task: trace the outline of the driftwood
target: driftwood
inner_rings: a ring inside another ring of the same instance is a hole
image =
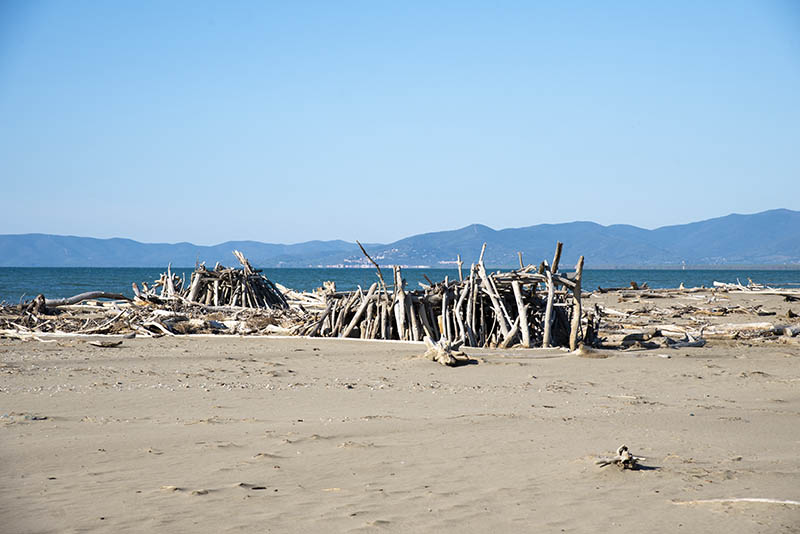
[[[617,450],[616,456],[608,458],[598,458],[595,463],[601,467],[613,464],[616,465],[622,469],[629,469],[634,470],[638,468],[638,462],[646,459],[646,458],[634,456],[629,450],[626,445],[622,445]]]
[[[767,309],[770,301],[777,303],[778,298],[792,295],[797,290],[773,288],[749,281],[748,285],[716,282],[712,288],[687,288],[682,285],[678,288],[641,290],[633,291],[626,289],[615,290],[621,303],[641,305],[636,309],[614,309],[606,305],[595,304],[587,322],[587,337],[595,339],[594,346],[612,349],[640,349],[702,347],[712,340],[728,341],[794,343],[800,332],[800,325],[796,321],[798,315],[790,309],[779,314],[789,322],[752,320],[765,317],[778,317],[779,311]],[[728,293],[747,293],[750,298],[737,302],[728,297]],[[744,314],[745,319],[732,322],[721,322],[720,318]],[[588,330],[593,329],[596,322],[597,333],[590,336]],[[605,295],[614,290],[601,290],[598,294]],[[668,297],[670,301],[657,302]],[[609,298],[605,296],[603,301],[608,302]]]
[[[578,263],[575,273],[569,276],[552,271],[545,261],[540,266],[528,265],[512,271],[489,273],[483,260],[487,248],[484,243],[478,263],[471,266],[468,273],[461,272],[458,279],[435,283],[426,277],[428,284],[421,284],[422,289],[407,290],[401,267],[394,265],[392,292],[387,286],[379,266],[359,244],[364,255],[375,265],[379,280],[366,292],[324,292],[325,303],[315,307],[319,314],[293,330],[296,334],[309,336],[420,341],[426,338],[470,347],[491,347],[576,346],[580,341],[594,342],[585,335],[597,330],[588,328],[588,317],[581,309],[581,285],[583,258]],[[559,264],[562,246],[559,242],[553,261],[555,266]]]
[[[134,284],[134,291],[137,299],[158,303],[175,299],[208,307],[230,306],[234,307],[264,309],[287,309],[290,305],[280,289],[257,269],[254,269],[241,252],[234,250],[233,254],[241,264],[241,268],[227,268],[219,264],[209,271],[204,264],[199,264],[191,275],[188,287],[184,280],[171,272],[171,265],[151,287],[143,283],[143,291]]]
[[[100,298],[116,300],[123,300],[128,301],[132,299],[124,295],[115,293],[110,293],[102,291],[94,291],[83,293],[67,298],[55,299],[45,299],[45,306],[49,308],[76,304],[83,301],[93,299],[100,299]]]
[[[594,343],[591,315],[583,312],[581,304],[582,257],[574,274],[563,274],[543,263],[504,272],[489,272],[483,262],[487,247],[483,245],[479,261],[467,270],[462,267],[458,280],[431,281],[414,290],[407,289],[401,266],[393,267],[393,284],[389,288],[379,265],[360,247],[375,266],[379,280],[366,291],[339,292],[332,282],[311,293],[293,291],[270,281],[238,251],[233,252],[242,267],[233,269],[218,264],[211,270],[199,264],[188,278],[175,275],[170,264],[156,281],[131,285],[136,298],[129,302],[116,302],[114,307],[75,305],[85,299],[116,297],[120,300],[129,300],[121,295],[97,292],[48,301],[43,296],[6,315],[0,312],[0,330],[22,333],[38,332],[137,335],[157,337],[196,333],[259,334],[284,334],[326,337],[421,341],[427,338],[441,349],[442,354],[455,354],[458,347],[501,347],[567,346],[581,342]],[[50,303],[59,306],[57,315],[43,317]],[[555,267],[559,265],[562,247],[559,242],[552,262]],[[437,360],[450,361],[449,357],[441,356]]]
[[[430,337],[426,336],[424,341],[428,349],[422,357],[439,363],[446,366],[453,366],[462,365],[471,361],[467,355],[458,350],[462,343],[456,343],[452,344],[448,341],[441,339],[437,342],[433,342]]]

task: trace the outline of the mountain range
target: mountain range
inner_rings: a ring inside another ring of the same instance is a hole
[[[460,229],[414,235],[389,244],[363,244],[371,256],[382,265],[399,265],[437,267],[451,266],[459,253],[467,265],[476,261],[484,242],[488,244],[485,260],[488,266],[503,267],[518,265],[517,251],[522,252],[526,263],[552,258],[556,241],[564,242],[562,266],[575,264],[579,255],[585,255],[587,268],[752,265],[788,265],[800,268],[800,211],[777,209],[754,214],[744,215],[736,214],[687,224],[666,226],[651,230],[629,225],[602,225],[591,222],[548,224],[498,230],[477,223]],[[262,267],[288,267],[367,266],[367,261],[355,243],[340,240],[307,242],[289,245],[264,243],[255,241],[231,241],[211,246],[201,246],[188,243],[143,243],[124,238],[103,239],[43,234],[0,234],[0,267],[163,267],[168,264],[186,267],[201,261],[213,266],[218,261],[227,265],[237,263],[231,253],[233,249],[241,250],[253,264]]]

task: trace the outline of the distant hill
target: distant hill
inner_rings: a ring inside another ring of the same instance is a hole
[[[467,265],[476,261],[483,243],[488,243],[486,262],[489,266],[501,267],[518,265],[517,252],[521,250],[527,263],[552,258],[555,241],[565,242],[562,265],[573,265],[579,255],[585,255],[587,268],[679,266],[683,263],[693,266],[755,265],[793,265],[800,268],[800,211],[777,209],[749,215],[734,214],[709,220],[648,230],[628,225],[603,226],[592,222],[544,224],[520,228],[497,230],[478,224],[455,230],[414,235],[389,244],[364,244],[368,251],[381,265],[444,266],[460,253]],[[212,246],[200,246],[189,243],[149,244],[121,238],[107,239],[39,234],[0,235],[0,266],[29,267],[162,267],[169,263],[178,266],[193,266],[197,260],[212,266],[217,261],[227,265],[235,263],[231,250],[242,250],[253,264],[264,267],[356,266],[366,263],[356,244],[344,241],[313,241],[289,245],[264,243],[253,241],[231,241]]]

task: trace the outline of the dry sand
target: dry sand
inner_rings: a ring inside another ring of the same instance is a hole
[[[0,530],[4,532],[328,532],[371,531],[418,532],[800,532],[800,505],[765,502],[690,502],[715,499],[762,498],[800,502],[800,346],[716,341],[702,348],[612,353],[605,358],[584,358],[557,350],[468,351],[479,363],[451,369],[413,357],[425,351],[421,344],[296,339],[195,337],[125,340],[120,348],[93,348],[82,338],[59,338],[39,341],[0,340]],[[638,472],[594,465],[595,457],[611,455],[622,443],[647,460]]]

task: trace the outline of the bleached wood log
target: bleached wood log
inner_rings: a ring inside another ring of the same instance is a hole
[[[366,251],[360,242],[357,239],[356,242],[363,253],[366,257],[374,266],[376,268],[377,274],[381,283],[381,288],[383,293],[387,292],[387,287],[381,270],[379,266],[371,257]]]
[[[466,286],[462,289],[462,293],[457,307],[458,311],[459,325],[462,332],[462,339],[469,343],[469,346],[475,346],[476,342],[474,333],[471,328],[469,320],[470,310],[470,299],[472,295],[472,288],[473,278],[471,274]],[[462,311],[463,308],[467,308],[463,312]]]
[[[672,348],[697,347],[701,347],[705,345],[705,340],[701,338],[694,338],[691,334],[687,333],[684,339],[676,341],[672,341],[670,338],[666,338],[668,345]]]
[[[508,334],[509,328],[506,318],[507,313],[504,313],[504,308],[499,297],[490,281],[483,263],[478,263],[478,272],[483,284],[483,290],[489,297],[495,310],[495,314],[497,318],[499,328],[504,336]]]
[[[782,335],[789,337],[794,337],[800,334],[800,326],[785,326],[782,331]]]
[[[62,306],[73,305],[86,300],[102,298],[117,300],[121,300],[130,301],[131,299],[125,295],[100,291],[92,291],[66,298],[54,299],[45,299],[44,303],[46,307],[58,307]]]
[[[408,336],[406,324],[405,295],[404,286],[404,282],[402,278],[401,268],[398,266],[394,266],[394,281],[395,287],[394,296],[395,302],[394,307],[394,311],[399,339],[403,340],[407,340]]]
[[[528,319],[528,305],[523,302],[523,300],[520,283],[517,281],[513,281],[512,286],[515,298],[517,304],[520,329],[522,338],[522,345],[527,348],[530,348],[530,333]]]
[[[166,281],[167,297],[174,297],[176,292],[173,281],[173,277],[171,271],[171,263],[168,265],[166,277]]]
[[[439,363],[446,366],[454,366],[469,361],[469,356],[458,350],[461,343],[452,343],[441,338],[438,342],[433,342],[430,338],[425,336],[424,341],[428,349],[423,357]]]
[[[554,254],[553,262],[552,262],[550,270],[552,274],[557,274],[559,265],[563,246],[563,243],[559,241],[556,246],[556,250]]]
[[[578,341],[579,333],[581,325],[581,316],[582,312],[581,305],[581,284],[584,261],[584,257],[581,255],[576,266],[575,287],[573,290],[573,297],[572,318],[570,332],[570,350],[572,351],[576,350]]]
[[[197,301],[197,297],[203,280],[203,277],[200,271],[195,271],[192,275],[192,279],[189,294],[186,298],[190,301]]]
[[[495,278],[497,277],[497,274],[492,274],[494,275],[488,276],[488,280],[494,292],[498,299],[500,310],[501,311],[506,323],[510,329],[512,322],[511,315],[505,306],[503,298],[499,291],[498,286],[495,282]]]
[[[380,319],[379,315],[380,311],[380,294],[375,301],[371,303],[368,309],[368,315],[370,323],[369,332],[369,339],[377,339],[378,337],[380,325]]]
[[[478,284],[475,278],[475,264],[472,263],[470,273],[470,299],[468,313],[468,323],[474,339],[470,342],[472,346],[476,346],[480,345],[480,341],[477,330],[476,317],[476,313],[478,289]]]
[[[512,344],[520,330],[520,324],[521,316],[517,316],[509,332],[503,339],[499,345],[499,348],[508,348]]]
[[[424,331],[426,336],[433,338],[435,334],[432,328],[428,319],[428,314],[424,303],[419,301],[412,301],[412,305],[418,314],[421,325]]]
[[[406,314],[409,319],[411,327],[411,341],[418,341],[422,339],[420,324],[417,315],[416,310],[411,299],[406,297],[404,304],[406,310]]]
[[[442,307],[441,314],[439,320],[439,324],[443,339],[452,340],[450,333],[449,328],[447,317],[448,309],[448,293],[445,289],[442,296]]]
[[[632,455],[627,446],[623,445],[617,449],[616,457],[608,458],[599,458],[595,463],[601,467],[605,467],[607,465],[614,464],[623,469],[637,469],[639,461],[646,460],[646,458]]]
[[[334,301],[330,301],[327,305],[325,310],[322,315],[319,319],[310,333],[309,336],[314,337],[318,335],[323,327],[325,322],[332,310],[334,305]]]
[[[550,348],[551,340],[552,318],[554,291],[555,290],[551,272],[545,262],[545,274],[547,278],[547,296],[543,327],[544,329],[542,348]]]
[[[381,339],[389,339],[389,327],[387,323],[387,302],[385,299],[380,301],[379,311],[380,319],[380,329]]]

